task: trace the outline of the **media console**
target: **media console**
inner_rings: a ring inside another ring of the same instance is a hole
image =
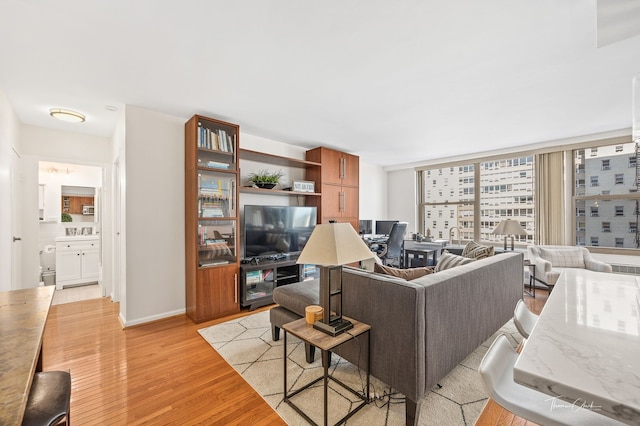
[[[240,269],[241,304],[244,307],[250,306],[250,310],[273,303],[273,290],[277,287],[302,281],[311,280],[319,277],[318,268],[314,265],[300,265],[296,263],[297,256],[268,256],[245,259],[241,262]]]

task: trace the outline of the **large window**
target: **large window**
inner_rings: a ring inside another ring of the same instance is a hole
[[[638,147],[636,143],[630,143],[576,150],[574,152],[574,168],[575,180],[573,201],[579,218],[575,223],[575,241],[577,245],[589,244],[593,246],[625,248],[640,248],[638,234],[640,193],[638,193],[638,169],[637,165]],[[590,186],[580,185],[580,182],[591,182]],[[586,217],[579,212],[591,212]]]
[[[439,238],[461,240],[473,240],[475,170],[474,165],[465,165],[456,167],[448,167],[426,170],[421,173],[422,191],[421,195],[422,221],[420,232],[433,238]]]
[[[526,230],[528,235],[515,236],[515,241],[526,244],[533,242],[534,228],[534,203],[533,194],[534,156],[530,155],[520,157],[503,159],[480,163],[480,203],[481,207],[480,220],[481,227],[480,232],[482,241],[499,243],[504,241],[504,235],[494,235],[493,231],[501,220],[507,219],[516,220]]]
[[[533,242],[535,216],[534,211],[533,186],[534,178],[534,156],[511,157],[483,162],[425,170],[421,172],[421,207],[423,220],[421,230],[424,234],[447,239],[459,239],[463,242],[476,239],[478,234],[481,241],[499,243],[504,242],[504,235],[494,235],[493,231],[501,220],[508,219],[517,220],[529,235],[515,237],[518,242],[524,244]],[[480,215],[476,216],[478,202]],[[440,220],[427,220],[436,217]]]

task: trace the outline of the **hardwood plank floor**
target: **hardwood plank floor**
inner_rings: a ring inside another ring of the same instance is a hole
[[[179,316],[123,330],[118,319],[119,305],[106,298],[97,299],[52,306],[43,340],[44,370],[70,370],[72,377],[71,424],[84,425],[214,425],[285,425],[284,421],[267,404],[197,333],[198,329],[233,318],[238,315],[196,325],[185,316]],[[490,400],[476,425],[534,425],[503,409]],[[526,296],[527,305],[536,313],[540,313],[548,293],[538,290],[535,299]]]
[[[285,425],[284,421],[267,404],[197,333],[197,329],[230,319],[231,317],[196,325],[183,315],[123,330],[118,319],[119,305],[105,298],[52,306],[43,341],[43,365],[45,370],[70,370],[72,378],[71,423],[77,425],[141,425],[145,424],[180,425],[213,424],[236,425]]]

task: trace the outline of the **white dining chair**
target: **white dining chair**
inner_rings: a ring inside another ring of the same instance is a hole
[[[538,320],[538,316],[529,310],[524,301],[521,298],[517,303],[514,311],[514,315],[513,320],[516,327],[519,332],[525,339],[529,337]]]
[[[516,383],[513,378],[514,366],[518,356],[505,335],[501,334],[495,340],[485,355],[480,365],[479,370],[485,388],[491,398],[501,406],[515,415],[530,421],[543,425],[620,425],[621,423],[590,410],[555,398],[551,396]]]

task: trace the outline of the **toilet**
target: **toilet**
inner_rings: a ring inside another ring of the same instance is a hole
[[[40,276],[40,286],[46,286],[55,285],[55,274],[56,276],[55,267],[55,245],[46,245],[40,253],[40,264],[39,268]]]

